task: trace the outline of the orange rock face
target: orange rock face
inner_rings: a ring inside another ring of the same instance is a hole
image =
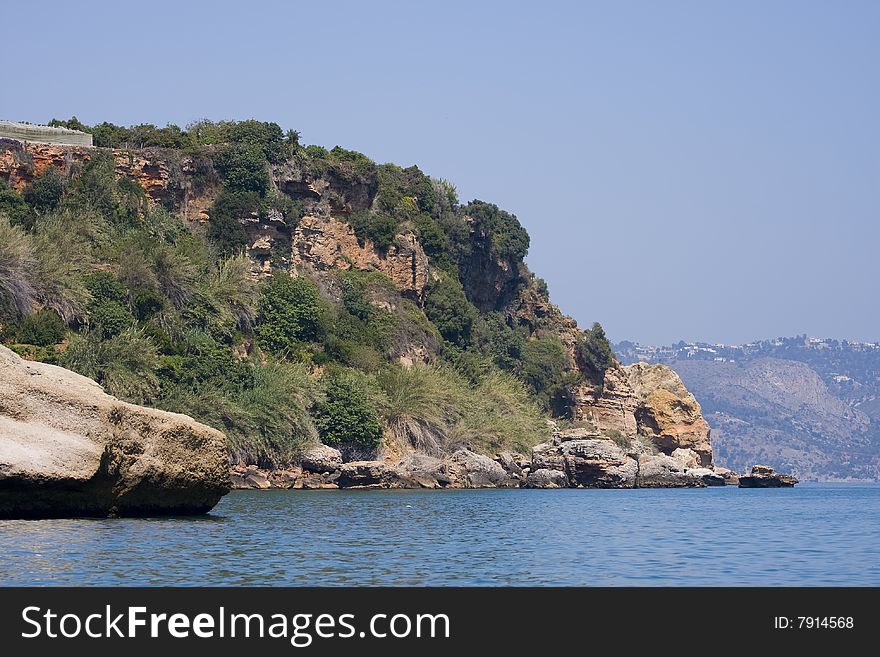
[[[380,253],[368,239],[361,245],[351,225],[330,217],[305,216],[300,222],[293,234],[291,241],[292,254],[291,261],[294,266],[307,265],[319,270],[340,269],[355,269],[380,271],[388,276],[398,289],[420,300],[428,282],[428,258],[413,233],[401,233],[385,253]]]
[[[72,167],[83,164],[93,157],[96,153],[109,150],[86,147],[6,141],[0,144],[0,176],[6,179],[13,188],[20,190],[27,185],[35,178],[42,176],[48,168],[53,167],[63,172],[69,171]],[[120,176],[127,176],[137,181],[152,200],[159,201],[165,198],[168,192],[170,179],[170,171],[168,161],[157,153],[152,153],[148,150],[136,152],[112,149],[112,154],[116,164],[116,173]]]
[[[605,384],[600,394],[589,386],[582,386],[575,394],[577,420],[592,422],[600,430],[616,430],[631,437],[640,436],[649,439],[660,452],[670,455],[677,449],[690,449],[696,452],[701,467],[711,467],[713,461],[709,426],[702,415],[700,405],[673,370],[664,365],[637,364],[609,369],[606,373]]]

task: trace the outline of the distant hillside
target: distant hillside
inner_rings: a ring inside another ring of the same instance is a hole
[[[880,480],[880,344],[849,342],[800,336],[739,345],[682,342],[667,347],[646,347],[628,341],[617,344],[614,349],[623,363],[637,362],[664,363],[674,368],[701,404],[712,429],[712,443],[717,464],[739,471],[761,462],[806,479],[831,480]]]

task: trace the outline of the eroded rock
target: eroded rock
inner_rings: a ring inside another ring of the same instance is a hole
[[[225,435],[188,417],[126,403],[106,394],[96,382],[60,367],[25,361],[8,349],[0,345],[0,517],[45,517],[179,514],[205,513],[211,509],[229,489],[228,454]]]
[[[793,476],[775,472],[772,467],[761,465],[754,465],[750,474],[739,476],[739,488],[769,488],[792,487],[799,481]]]

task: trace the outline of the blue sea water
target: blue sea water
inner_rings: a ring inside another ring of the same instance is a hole
[[[659,585],[880,585],[880,485],[800,485],[793,489],[753,490],[730,488],[646,490],[272,491],[239,491],[227,495],[210,515],[200,518],[0,521],[0,585]]]

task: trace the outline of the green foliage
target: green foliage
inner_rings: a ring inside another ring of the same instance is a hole
[[[35,287],[34,270],[37,262],[32,240],[28,234],[18,226],[12,225],[7,217],[0,213],[0,311],[7,315],[20,315],[29,313],[36,299],[38,293]]]
[[[526,341],[522,347],[521,356],[521,363],[516,369],[516,374],[531,390],[541,407],[558,415],[567,414],[570,404],[567,389],[574,381],[569,354],[560,340],[554,337],[543,338]]]
[[[376,410],[370,402],[370,398],[363,381],[350,372],[340,371],[328,375],[324,385],[325,399],[315,405],[315,424],[322,441],[327,445],[336,446],[345,451],[357,453],[374,453],[381,444],[382,430]]]
[[[325,148],[321,146],[317,145],[309,145],[304,148],[304,154],[309,158],[313,160],[320,160],[327,159],[329,155],[329,151]]]
[[[109,223],[119,225],[133,225],[143,218],[147,210],[147,199],[143,188],[134,180],[125,176],[117,178],[115,171],[115,161],[108,152],[98,152],[84,165],[79,175],[73,177],[64,205],[78,212],[96,211]]]
[[[376,201],[379,210],[396,217],[400,220],[411,218],[414,213],[423,212],[432,213],[437,205],[437,195],[431,179],[426,176],[415,166],[404,169],[392,164],[386,164],[378,167],[379,179],[379,186]]]
[[[601,388],[604,384],[605,371],[615,365],[616,361],[613,351],[602,326],[596,321],[591,329],[585,330],[576,347],[576,356],[580,367],[591,383]]]
[[[429,320],[436,326],[443,338],[460,347],[466,347],[471,341],[471,335],[474,323],[478,316],[477,310],[467,299],[461,283],[449,276],[444,276],[443,279],[431,281],[426,290],[425,313]]]
[[[99,335],[91,333],[74,337],[69,347],[58,360],[60,365],[93,379],[103,386],[109,394],[134,403],[142,404],[152,401],[158,391],[159,381],[156,374],[157,358],[155,345],[140,329],[131,328],[109,339],[102,339]]]
[[[306,445],[316,440],[317,433],[307,410],[314,401],[316,392],[307,369],[303,365],[282,363],[259,364],[230,362],[220,353],[230,354],[229,348],[215,347],[207,351],[207,360],[211,365],[201,364],[190,354],[184,361],[166,360],[166,365],[183,371],[193,366],[200,374],[198,383],[174,387],[160,402],[161,408],[187,414],[226,433],[234,462],[256,463],[264,467],[280,467],[288,465]],[[238,374],[232,377],[224,367],[232,367]]]
[[[33,180],[29,186],[24,189],[23,194],[24,201],[36,212],[42,214],[55,210],[61,202],[65,188],[65,179],[57,169],[50,167],[45,170],[43,175]]]
[[[350,215],[348,221],[354,229],[356,235],[362,243],[368,240],[373,243],[374,247],[381,252],[385,252],[394,242],[397,232],[397,222],[390,215],[367,210]]]
[[[36,295],[37,301],[44,307],[55,311],[67,324],[83,317],[89,294],[83,283],[83,276],[90,257],[86,235],[92,230],[88,219],[77,215],[63,214],[40,218],[28,239],[30,251],[33,257],[32,267],[25,275]]]
[[[12,189],[4,179],[0,177],[0,216],[5,215],[9,223],[14,226],[19,226],[25,229],[30,230],[33,226],[35,218],[31,209],[19,193]]]
[[[288,158],[299,146],[299,133],[295,131],[284,132],[277,123],[250,119],[241,121],[226,121],[214,122],[207,120],[198,121],[187,126],[187,134],[194,143],[203,144],[237,144],[249,146],[259,150],[268,162],[279,163]]]
[[[67,327],[58,315],[54,311],[44,309],[25,316],[19,324],[18,339],[19,343],[48,347],[59,343],[64,339]]]
[[[261,197],[266,195],[271,185],[267,160],[265,154],[259,147],[248,144],[234,144],[221,149],[214,157],[214,165],[223,180],[226,187],[230,192],[255,193]]]
[[[134,318],[128,308],[115,301],[108,300],[93,304],[89,310],[89,323],[102,339],[108,339],[117,336],[134,323]]]
[[[90,274],[85,277],[85,285],[92,297],[94,302],[98,303],[106,301],[122,304],[127,303],[128,290],[119,280],[119,279],[110,272],[99,270]]]
[[[392,437],[401,443],[429,453],[439,453],[464,446],[486,452],[510,449],[525,451],[548,435],[547,424],[523,385],[512,376],[493,370],[474,385],[455,370],[447,367],[402,367],[392,366],[382,372],[376,379],[386,396],[382,411]]]
[[[499,209],[496,205],[477,200],[474,200],[462,209],[463,213],[472,218],[477,229],[484,231],[490,235],[493,249],[500,258],[514,262],[521,262],[528,251],[530,239],[528,234],[514,215]]]
[[[475,334],[477,343],[482,353],[490,357],[499,368],[509,371],[516,371],[522,361],[528,331],[520,327],[515,328],[510,326],[502,312],[495,311],[484,315],[476,324]]]
[[[309,279],[304,277],[293,278],[284,274],[278,274],[269,279],[263,286],[260,293],[256,329],[259,343],[262,348],[282,358],[291,357],[301,352],[303,348],[303,343],[317,340],[321,333],[323,309],[316,285]]]
[[[227,256],[240,254],[248,243],[247,233],[240,220],[259,210],[260,198],[255,192],[233,192],[224,190],[215,202],[209,211],[210,221],[208,225],[207,236],[217,247],[221,254]]]
[[[133,304],[134,315],[138,320],[143,321],[150,319],[163,310],[165,306],[165,297],[153,289],[148,289],[140,292],[136,295]]]
[[[78,120],[76,116],[73,116],[67,120],[52,119],[47,125],[54,127],[61,127],[73,130],[76,130],[84,132],[90,132],[90,128]]]

